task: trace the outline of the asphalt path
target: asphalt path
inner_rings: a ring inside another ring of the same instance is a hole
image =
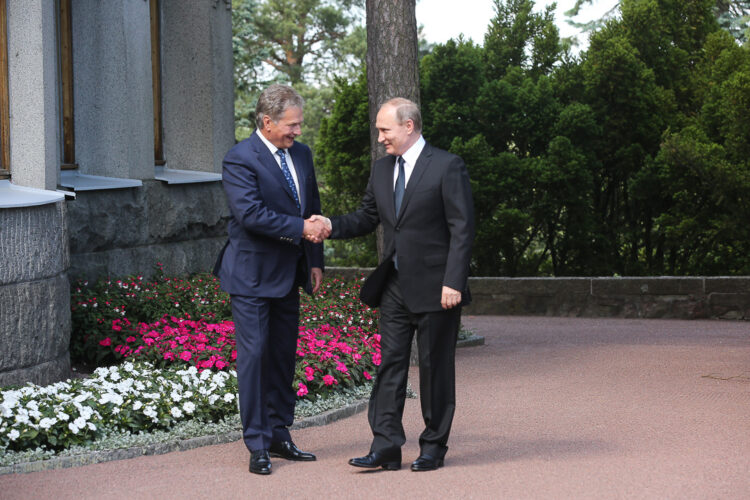
[[[241,441],[186,451],[65,469],[0,476],[0,498],[7,499],[336,498],[380,499],[387,498],[565,498],[750,499],[750,322],[475,316],[464,318],[464,324],[485,338],[485,345],[457,351],[457,410],[444,468],[431,472],[412,472],[407,465],[417,457],[421,419],[418,400],[407,400],[404,418],[408,441],[403,449],[404,467],[398,471],[364,471],[346,465],[349,458],[366,454],[371,439],[365,412],[324,426],[295,430],[292,436],[301,448],[318,454],[317,462],[295,463],[273,458],[273,474],[264,477],[248,473],[248,453]],[[416,369],[410,373],[412,387],[418,388]]]

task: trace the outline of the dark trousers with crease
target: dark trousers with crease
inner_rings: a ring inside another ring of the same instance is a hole
[[[279,298],[267,298],[232,295],[232,312],[235,325],[240,412],[245,444],[250,451],[268,449],[271,443],[291,440],[288,428],[293,422],[296,397],[292,387],[296,358],[299,310],[299,288],[295,285],[287,296]]]
[[[444,457],[447,450],[447,443],[455,410],[455,351],[460,319],[460,306],[452,309],[416,314],[409,311],[404,303],[399,285],[398,274],[394,271],[389,278],[382,297],[380,308],[381,362],[369,402],[368,419],[374,436],[370,451],[386,451],[401,447],[406,442],[402,422],[412,340],[416,330],[419,358],[419,387],[421,406],[425,427],[419,439],[421,453],[440,458]]]

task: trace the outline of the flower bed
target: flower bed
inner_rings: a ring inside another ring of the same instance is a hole
[[[155,280],[149,282],[140,277],[116,280],[103,280],[90,287],[81,282],[74,287],[72,301],[73,335],[71,351],[75,361],[97,365],[117,363],[127,359],[141,359],[160,367],[193,366],[199,369],[227,370],[235,368],[236,354],[234,333],[229,296],[220,290],[218,281],[214,276],[203,274],[183,279],[169,278],[158,272]],[[377,333],[377,311],[362,304],[358,298],[361,280],[347,281],[332,279],[324,281],[317,297],[301,296],[300,325],[297,352],[297,366],[293,386],[300,400],[369,382],[380,361],[380,337]]]
[[[38,448],[55,450],[90,442],[114,432],[129,431],[135,432],[168,428],[178,422],[188,420],[212,422],[237,412],[237,379],[234,371],[214,372],[206,370],[199,373],[195,367],[179,370],[160,370],[149,364],[127,362],[119,366],[98,368],[90,378],[64,381],[44,387],[30,385],[0,392],[0,449],[19,450]]]

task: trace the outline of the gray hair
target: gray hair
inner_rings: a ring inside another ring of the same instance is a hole
[[[412,121],[416,132],[422,132],[422,120],[421,113],[417,104],[410,100],[405,98],[397,97],[390,100],[383,104],[383,106],[389,105],[395,108],[396,112],[396,118],[399,124],[403,124],[408,120]]]
[[[277,123],[287,109],[294,107],[302,108],[304,104],[304,99],[290,86],[279,84],[272,84],[261,93],[258,99],[255,112],[255,119],[257,128],[262,130],[263,124],[263,116],[268,115],[273,122]]]

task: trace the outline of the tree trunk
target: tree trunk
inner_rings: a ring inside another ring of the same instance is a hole
[[[367,50],[366,58],[369,101],[371,158],[373,162],[385,155],[385,148],[377,142],[378,133],[375,123],[377,113],[381,105],[391,98],[402,97],[409,99],[419,104],[418,41],[415,11],[416,0],[366,0]],[[383,257],[383,237],[382,226],[377,229],[377,249],[379,262]]]

